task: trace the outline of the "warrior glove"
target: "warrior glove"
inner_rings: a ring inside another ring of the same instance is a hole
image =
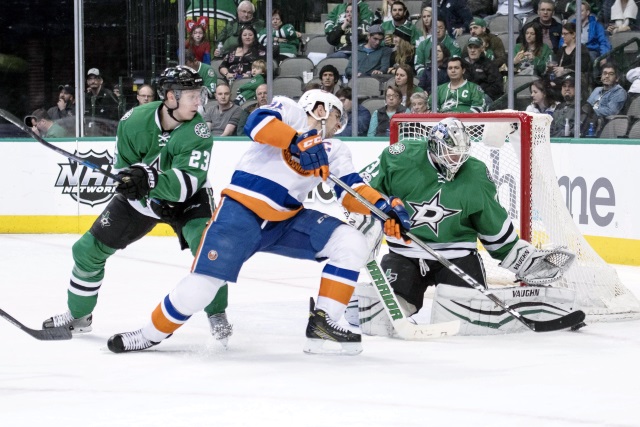
[[[158,176],[157,171],[153,168],[143,164],[139,163],[133,165],[129,168],[123,170],[118,173],[117,176],[121,180],[116,187],[116,192],[121,194],[130,200],[138,200],[147,196],[152,189],[156,187]]]

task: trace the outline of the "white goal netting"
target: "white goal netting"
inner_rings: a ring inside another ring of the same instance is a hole
[[[456,117],[464,123],[472,139],[471,155],[485,162],[497,185],[500,202],[506,208],[519,231],[521,237],[542,248],[553,245],[564,245],[577,254],[577,260],[562,279],[552,285],[576,290],[579,307],[586,312],[588,321],[618,320],[640,318],[640,302],[620,281],[614,268],[608,265],[585,240],[573,220],[557,182],[552,160],[549,131],[551,119],[548,115],[509,111],[476,114],[434,114],[420,115],[406,114],[393,116],[391,126],[391,143],[411,139],[423,139],[434,124],[445,117]],[[490,286],[513,284],[515,278],[513,274],[502,268],[484,252],[483,256]]]

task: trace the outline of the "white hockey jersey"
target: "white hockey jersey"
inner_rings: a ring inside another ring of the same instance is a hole
[[[323,180],[313,176],[313,171],[303,170],[297,157],[292,155],[289,149],[289,145],[296,134],[308,131],[307,114],[296,102],[288,98],[276,96],[271,104],[258,108],[248,117],[245,129],[246,134],[254,141],[239,162],[228,186],[221,193],[241,203],[265,220],[280,221],[293,217],[302,209],[304,200],[309,192]],[[323,142],[328,155],[330,173],[341,178],[345,182],[374,202],[381,198],[380,194],[364,183],[353,165],[351,153],[347,146],[337,139],[328,139]],[[367,213],[370,212],[338,186],[335,190],[338,199],[346,209],[354,212]]]

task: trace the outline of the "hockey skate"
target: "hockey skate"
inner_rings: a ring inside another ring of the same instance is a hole
[[[227,349],[228,341],[229,337],[233,334],[233,326],[229,323],[225,312],[214,314],[208,317],[210,328],[211,333],[215,339],[219,341],[222,346]]]
[[[315,308],[314,298],[310,298],[310,308],[309,319],[306,331],[306,335],[308,339],[303,350],[305,353],[314,354],[355,355],[362,353],[361,335],[350,331],[340,326],[330,318],[325,311]],[[336,348],[335,344],[340,346]]]
[[[145,338],[142,333],[142,329],[139,330],[117,334],[109,338],[107,345],[109,350],[115,353],[120,353],[145,350],[160,343],[157,342],[153,342]]]
[[[49,329],[62,326],[67,326],[70,331],[74,334],[79,333],[86,333],[92,331],[92,313],[77,319],[71,315],[70,311],[66,311],[65,313],[54,316],[44,321],[42,327],[44,329]]]

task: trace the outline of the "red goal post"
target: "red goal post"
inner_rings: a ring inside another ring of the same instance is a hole
[[[587,313],[589,321],[640,318],[640,302],[620,281],[614,268],[608,265],[591,247],[581,234],[566,206],[566,199],[562,194],[557,183],[551,151],[550,134],[551,115],[511,111],[497,111],[484,113],[455,113],[397,114],[392,117],[390,125],[390,144],[411,140],[426,140],[433,125],[446,117],[456,117],[464,123],[472,142],[471,155],[483,161],[496,184],[500,202],[509,213],[521,237],[538,247],[562,245],[577,253],[577,260],[561,280],[553,285],[576,290],[579,306]],[[487,280],[491,286],[513,284],[514,276],[500,267],[485,252],[483,256],[487,271]]]

